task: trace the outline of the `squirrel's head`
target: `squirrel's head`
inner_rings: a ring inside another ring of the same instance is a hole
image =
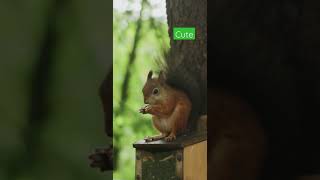
[[[147,104],[155,104],[161,101],[166,94],[165,91],[164,91],[166,87],[165,83],[165,79],[164,75],[162,71],[160,71],[159,76],[156,78],[152,78],[153,72],[151,71],[149,71],[147,78],[147,80],[144,86],[142,91],[144,96],[144,103]]]

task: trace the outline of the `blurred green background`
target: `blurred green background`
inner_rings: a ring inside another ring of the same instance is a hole
[[[160,56],[162,51],[168,48],[169,42],[168,30],[166,18],[165,0],[114,0],[113,21],[113,91],[114,95],[113,100],[114,118],[113,125],[114,139],[113,139],[116,152],[117,168],[113,175],[114,180],[127,180],[134,179],[135,167],[135,150],[132,145],[136,141],[140,140],[149,135],[153,135],[157,133],[152,127],[151,116],[147,115],[141,115],[138,111],[143,105],[143,101],[142,88],[146,80],[148,71],[152,69],[156,71],[154,60]]]
[[[98,94],[100,84],[112,65],[112,1],[98,0],[86,0],[78,1],[60,0],[56,7],[56,0],[1,0],[0,5],[0,135],[0,180],[101,180],[112,179],[112,172],[102,173],[95,169],[89,168],[88,156],[94,148],[106,146],[112,142],[112,138],[107,138],[104,132],[104,124],[102,107]],[[32,83],[39,60],[46,61],[46,57],[41,57],[43,46],[47,32],[47,26],[50,22],[55,33],[55,44],[49,49],[51,62],[48,66],[49,70],[47,79],[43,92],[38,90],[45,95],[43,100],[44,115],[36,119],[30,119],[30,111],[36,110],[32,97]],[[51,13],[55,8],[60,8],[56,13]],[[32,136],[25,136],[26,129]],[[41,120],[41,124],[36,123]]]

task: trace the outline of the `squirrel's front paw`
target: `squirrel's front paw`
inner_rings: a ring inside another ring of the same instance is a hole
[[[140,108],[139,111],[140,113],[145,114],[146,112],[144,107],[142,108]]]
[[[176,136],[172,134],[168,136],[165,138],[165,141],[169,142],[175,140],[176,138]]]
[[[147,105],[145,106],[140,109],[139,110],[140,113],[144,114],[148,113],[151,109],[152,108],[151,105]]]

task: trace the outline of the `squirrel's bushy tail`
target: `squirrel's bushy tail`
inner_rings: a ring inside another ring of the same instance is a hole
[[[195,130],[196,125],[196,121],[198,120],[200,116],[207,113],[207,87],[206,77],[204,81],[204,79],[201,72],[191,71],[189,65],[183,61],[178,62],[173,60],[175,58],[170,58],[167,52],[168,51],[164,51],[161,58],[157,59],[157,63],[160,70],[162,70],[164,74],[166,79],[166,83],[171,86],[186,93],[190,99],[192,104],[192,108],[189,119],[188,126],[188,130]]]

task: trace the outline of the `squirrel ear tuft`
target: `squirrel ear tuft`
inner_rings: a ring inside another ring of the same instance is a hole
[[[153,73],[151,69],[148,74],[147,80],[148,78],[148,80],[152,78]]]
[[[159,77],[157,78],[161,81],[159,82],[165,82],[165,79],[163,71],[160,71],[159,73]]]

